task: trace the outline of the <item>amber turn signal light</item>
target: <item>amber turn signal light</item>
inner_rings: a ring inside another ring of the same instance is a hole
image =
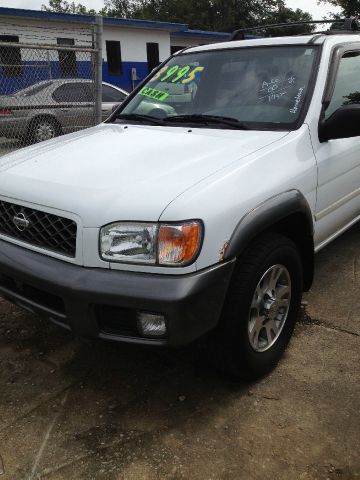
[[[159,229],[158,240],[158,259],[159,265],[166,265],[183,266],[192,262],[196,256],[199,250],[202,234],[202,230],[200,222],[192,221],[177,225],[161,225]]]

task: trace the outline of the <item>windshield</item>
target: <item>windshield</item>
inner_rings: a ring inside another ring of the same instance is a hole
[[[294,126],[298,121],[308,94],[310,82],[315,64],[316,48],[307,46],[278,46],[276,47],[255,47],[206,51],[188,54],[184,53],[174,57],[156,73],[149,80],[126,106],[119,111],[119,115],[150,116],[176,124],[177,119],[191,123],[192,119],[201,120],[206,116],[211,117],[212,123],[218,117],[234,120],[251,129],[259,125],[270,128]]]

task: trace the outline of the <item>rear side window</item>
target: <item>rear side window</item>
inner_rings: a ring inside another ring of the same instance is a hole
[[[64,102],[75,103],[79,103],[90,102],[94,101],[93,93],[91,87],[86,83],[67,83],[58,87],[53,93],[53,98],[56,102],[60,103]]]
[[[119,103],[123,101],[126,97],[126,95],[120,91],[107,85],[103,85],[102,90],[102,101],[105,102]]]
[[[359,51],[345,53],[340,62],[333,94],[331,101],[325,113],[325,118],[327,118],[339,108],[345,105],[360,103],[360,51]]]

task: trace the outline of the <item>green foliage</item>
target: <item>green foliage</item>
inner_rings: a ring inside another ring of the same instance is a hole
[[[348,93],[350,94],[344,97],[344,98],[348,99],[344,102],[344,105],[357,104],[359,104],[360,102],[360,92],[356,91],[358,92]]]
[[[217,31],[232,31],[237,28],[242,28],[269,23],[277,23],[291,21],[311,20],[311,15],[298,9],[294,11],[286,7],[284,0],[194,0],[190,2],[186,0],[106,0],[107,6],[107,12],[114,16],[124,16],[124,4],[126,4],[126,15],[135,18],[139,18],[182,23],[188,24],[190,28]],[[283,30],[276,33],[281,34],[288,33],[288,30]]]
[[[42,5],[41,9],[45,11],[52,12],[63,13],[91,15],[95,15],[96,11],[92,9],[88,10],[84,5],[80,4],[75,4],[75,2],[69,2],[65,0],[49,0],[49,6]]]
[[[189,25],[190,28],[214,31],[225,31],[230,32],[236,29],[272,23],[283,23],[291,21],[304,21],[311,20],[311,15],[299,9],[295,10],[290,9],[285,6],[285,0],[158,0],[105,0],[104,8],[99,12],[103,15],[124,18],[134,18],[183,23]],[[49,6],[42,5],[44,10],[57,12],[95,14],[95,12],[89,11],[81,4],[77,4],[63,0],[49,0]],[[299,29],[280,29],[275,31],[265,32],[274,36],[292,33],[302,33],[306,31],[312,31],[312,27],[299,27]]]
[[[341,12],[338,14],[332,14],[333,17],[360,17],[360,0],[319,0],[318,3],[324,4],[328,4],[334,7],[337,7],[341,9]]]
[[[103,9],[99,13],[105,16],[117,17],[122,18],[129,18],[133,16],[135,3],[131,0],[105,0],[105,4]]]
[[[311,21],[312,17],[309,13],[305,12],[300,9],[293,10],[284,6],[279,9],[273,16],[269,18],[270,23],[277,23],[298,22],[302,22]],[[273,36],[295,35],[305,33],[310,33],[314,31],[316,27],[313,25],[304,25],[302,26],[287,28],[272,29],[267,32],[268,35]]]

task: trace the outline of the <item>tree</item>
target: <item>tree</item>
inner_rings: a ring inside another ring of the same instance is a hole
[[[104,8],[99,12],[103,15],[124,18],[134,18],[172,22],[187,24],[189,28],[205,30],[230,32],[239,28],[245,28],[272,23],[285,23],[291,21],[307,21],[312,19],[311,15],[299,9],[295,10],[286,7],[285,0],[193,0],[189,2],[189,0],[105,0]],[[94,10],[88,10],[81,4],[64,0],[49,0],[49,6],[42,5],[44,10],[58,12],[88,14],[95,14]],[[274,36],[313,31],[311,26],[297,28],[272,30],[264,33]]]
[[[235,29],[248,27],[270,23],[279,23],[291,21],[312,20],[311,15],[299,9],[295,11],[286,7],[284,0],[193,0],[191,3],[186,0],[138,0],[133,2],[133,16],[136,18],[143,18],[166,21],[171,21],[189,24],[189,28],[222,31],[232,31]],[[289,33],[284,30],[276,34]],[[107,0],[112,3],[115,0]],[[300,33],[304,31],[303,28]]]
[[[304,22],[311,21],[313,17],[307,12],[305,12],[300,9],[293,10],[284,6],[279,8],[277,12],[270,19],[272,24],[273,23]],[[303,25],[301,26],[293,27],[289,28],[285,27],[285,28],[274,29],[268,30],[267,34],[271,36],[276,36],[295,35],[305,33],[310,33],[315,30],[315,25]]]
[[[44,11],[62,13],[80,14],[89,15],[95,15],[96,11],[92,9],[88,10],[84,5],[80,4],[75,4],[75,2],[69,2],[65,0],[49,0],[49,5],[47,6],[43,4],[41,8]]]
[[[359,0],[319,0],[318,3],[321,4],[328,4],[334,7],[340,8],[342,11],[338,14],[332,14],[333,17],[360,17],[360,4]]]
[[[99,13],[105,16],[117,17],[124,18],[130,18],[133,16],[134,8],[134,0],[105,0],[105,5],[103,9]]]

